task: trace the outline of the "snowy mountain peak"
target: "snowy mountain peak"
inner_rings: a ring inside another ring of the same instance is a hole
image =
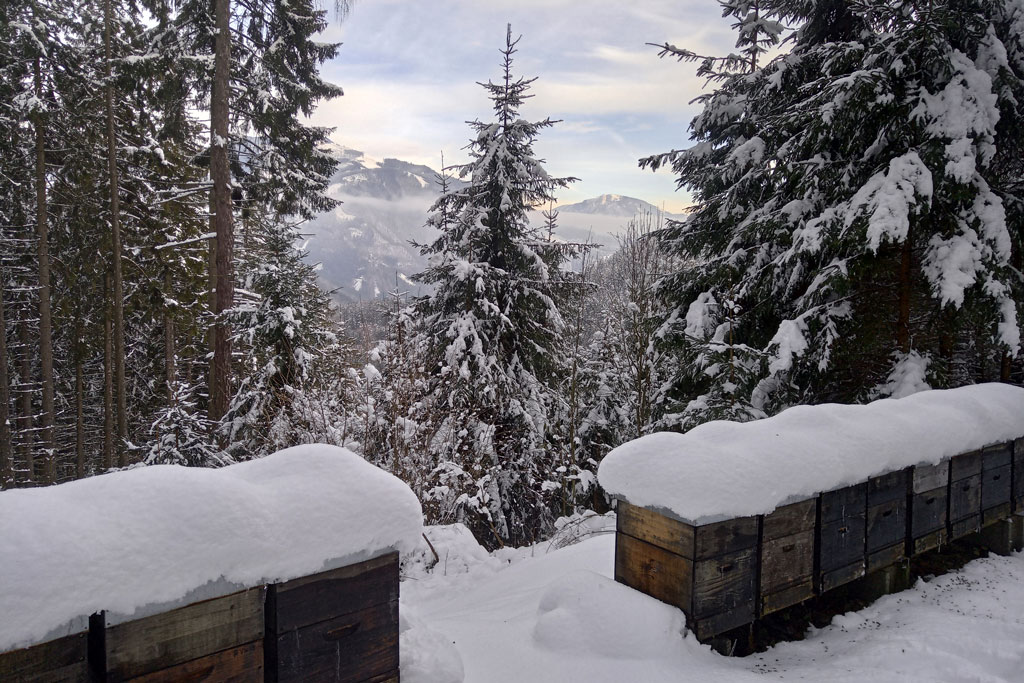
[[[584,200],[580,202],[561,206],[558,208],[560,213],[596,214],[610,216],[628,217],[649,212],[653,214],[659,213],[659,208],[649,202],[636,198],[614,194],[604,194],[597,197]],[[665,214],[666,216],[674,218],[673,214]]]

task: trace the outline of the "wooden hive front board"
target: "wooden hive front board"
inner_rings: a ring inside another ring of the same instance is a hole
[[[893,500],[877,506],[869,507],[867,517],[867,551],[869,555],[891,546],[897,545],[904,549],[906,543],[908,522],[906,498],[899,500]]]
[[[867,481],[862,483],[822,493],[819,497],[820,501],[820,521],[823,525],[830,522],[839,522],[852,517],[864,517],[867,505]]]
[[[1008,517],[1012,509],[1013,492],[1012,485],[1012,468],[1014,445],[1013,441],[986,447],[983,451],[983,464],[981,492],[982,525],[988,525]]]
[[[269,681],[356,681],[383,680],[398,676],[398,611],[399,581],[397,552],[382,557],[270,586],[267,601],[267,639],[265,643],[268,664],[266,674]]]
[[[950,538],[955,539],[979,531],[981,522],[981,486],[982,476],[980,471],[976,474],[971,474],[959,479],[953,479],[950,484],[949,499]]]
[[[863,576],[865,569],[866,519],[868,483],[863,483],[824,493],[819,496],[820,503],[818,533],[818,572],[817,583],[820,590],[824,592]]]
[[[220,683],[250,683],[264,680],[264,658],[263,641],[257,641],[193,660],[165,669],[131,679],[131,683],[178,683],[208,681]]]
[[[869,572],[895,563],[905,556],[906,542],[908,534],[908,496],[912,488],[912,470],[908,468],[868,479],[868,504],[866,524],[866,570]]]
[[[22,649],[0,653],[0,681],[31,683],[84,683],[90,680],[87,662],[87,633],[82,632],[53,640]]]
[[[921,465],[913,467],[912,476],[912,494],[917,495],[940,488],[948,487],[949,479],[950,460],[944,460],[936,465]]]
[[[950,481],[956,481],[981,474],[983,459],[981,450],[973,451],[953,456],[950,461]]]
[[[692,562],[682,557],[657,546],[624,533],[617,533],[615,555],[615,580],[662,601],[688,612],[688,616],[692,616],[691,607],[693,588]]]
[[[163,613],[107,627],[104,633],[104,648],[108,683],[124,681],[160,671],[262,639],[264,634],[264,610],[265,586],[195,603]]]
[[[1013,508],[1019,512],[1024,512],[1024,437],[1014,440],[1012,463],[1012,486]]]
[[[853,516],[841,520],[821,524],[820,528],[819,551],[819,566],[823,572],[839,568],[863,560],[865,553],[866,523],[865,515]]]
[[[813,596],[813,580],[815,528],[817,509],[816,497],[777,508],[763,518],[760,577],[760,601],[759,614],[764,615],[794,605]]]
[[[617,531],[656,546],[681,557],[693,558],[695,546],[695,535],[693,526],[648,509],[632,505],[623,500],[618,500],[616,508],[616,519]]]

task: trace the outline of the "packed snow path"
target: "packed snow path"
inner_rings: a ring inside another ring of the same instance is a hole
[[[404,683],[570,681],[705,682],[725,683],[769,680],[850,682],[991,683],[1024,681],[1024,554],[976,560],[957,572],[918,582],[911,590],[884,597],[862,611],[836,617],[828,628],[813,631],[805,641],[783,643],[763,653],[744,658],[725,658],[683,632],[683,613],[613,581],[614,537],[608,533],[566,548],[549,550],[548,544],[487,555],[461,527],[432,527],[428,532],[441,559],[433,573],[427,574],[415,565],[401,586],[402,642],[402,679]]]

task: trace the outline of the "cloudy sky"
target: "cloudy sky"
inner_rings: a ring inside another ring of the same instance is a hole
[[[640,157],[688,145],[687,126],[696,109],[688,102],[703,91],[704,83],[694,76],[694,66],[660,59],[651,44],[666,41],[706,53],[728,53],[734,39],[715,2],[707,0],[356,0],[347,19],[333,22],[323,39],[343,42],[338,58],[323,67],[324,77],[344,88],[346,96],[320,106],[313,123],[336,127],[335,140],[375,158],[393,157],[439,168],[442,151],[446,164],[463,161],[470,132],[465,121],[491,116],[490,101],[477,82],[498,78],[506,24],[511,22],[514,35],[523,35],[514,66],[518,75],[539,78],[521,113],[527,119],[560,118],[562,123],[542,133],[535,148],[552,174],[577,176],[582,180],[558,196],[561,204],[609,193],[635,196],[677,212],[688,203],[669,172],[640,171],[636,163]]]

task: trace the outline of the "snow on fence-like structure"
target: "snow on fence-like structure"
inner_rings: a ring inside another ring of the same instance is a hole
[[[405,484],[343,448],[315,445],[292,448],[269,457],[216,470],[155,466],[122,471],[47,488],[8,490],[0,498],[0,680],[107,681],[256,680],[279,681],[397,681],[399,673],[398,630],[398,555],[415,547],[423,528],[419,502]]]
[[[704,641],[953,540],[1003,524],[1016,512],[1024,512],[1024,389],[1004,384],[986,384],[877,401],[866,405],[797,406],[771,418],[747,423],[711,422],[683,434],[657,432],[614,449],[600,465],[600,484],[617,500],[615,579],[683,610],[691,630]]]

